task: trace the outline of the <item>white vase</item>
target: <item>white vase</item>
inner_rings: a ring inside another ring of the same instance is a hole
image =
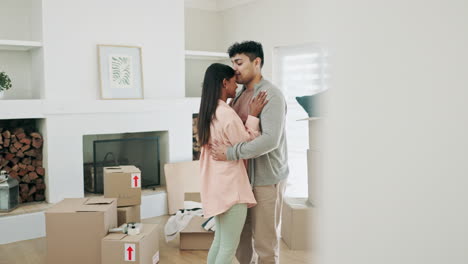
[[[4,91],[0,91],[0,99],[3,99],[4,97]]]

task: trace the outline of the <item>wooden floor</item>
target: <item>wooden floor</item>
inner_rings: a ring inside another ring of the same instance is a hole
[[[46,264],[45,256],[46,252],[46,243],[45,238],[38,238],[4,245],[0,245],[0,264]],[[143,220],[143,223],[152,223],[159,224],[160,232],[160,264],[187,264],[206,263],[207,251],[180,251],[178,247],[179,246],[179,242],[178,238],[168,243],[165,242],[163,234],[163,227],[169,216],[161,216]],[[312,257],[310,252],[302,251],[291,251],[282,241],[281,244],[280,263],[289,264],[295,264],[312,263]],[[234,263],[238,263],[236,260]]]

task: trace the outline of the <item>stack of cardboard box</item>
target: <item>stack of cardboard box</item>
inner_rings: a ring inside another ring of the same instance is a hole
[[[184,209],[184,201],[190,201],[201,202],[200,196],[201,182],[201,177],[199,173],[199,161],[188,161],[190,162],[169,163],[164,166],[167,189],[169,214],[174,214],[180,209]],[[210,247],[214,238],[214,232],[205,230],[201,225],[208,219],[198,216],[194,216],[186,227],[180,231],[180,244],[179,248],[182,250],[209,250]]]
[[[129,235],[122,233],[113,233],[109,234],[109,230],[118,226],[118,206],[123,205],[120,216],[119,221],[128,222],[140,222],[140,214],[139,209],[141,202],[141,182],[139,170],[133,166],[123,166],[105,171],[105,197],[83,198],[66,199],[56,204],[45,212],[46,222],[47,264],[79,264],[83,263],[90,264],[105,264],[126,263],[130,261],[136,264],[154,264],[159,262],[159,251],[157,225],[146,224],[142,225],[140,235]],[[135,187],[130,184],[125,185],[124,181],[130,183],[130,178]]]
[[[141,222],[140,210],[141,200],[141,172],[136,166],[118,166],[114,167],[104,167],[104,198],[117,198],[118,227],[119,226],[125,223],[134,222]]]

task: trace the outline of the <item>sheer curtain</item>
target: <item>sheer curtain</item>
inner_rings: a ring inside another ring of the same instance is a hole
[[[278,85],[285,95],[288,109],[286,121],[286,129],[288,145],[288,152],[290,172],[286,192],[286,196],[295,197],[307,197],[308,193],[307,174],[308,125],[308,121],[300,120],[308,117],[306,111],[296,102],[296,97],[311,95],[326,89],[325,82],[326,54],[324,50],[316,43],[300,45],[276,47],[274,50],[273,82]]]

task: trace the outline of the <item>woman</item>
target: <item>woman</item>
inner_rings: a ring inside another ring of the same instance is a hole
[[[200,168],[202,180],[201,195],[204,217],[215,216],[216,229],[214,240],[208,255],[208,264],[232,263],[240,238],[247,212],[247,208],[256,204],[243,160],[231,161],[216,161],[211,158],[209,144],[216,141],[221,144],[232,145],[250,140],[259,135],[259,121],[258,116],[267,102],[265,92],[261,92],[257,97],[252,99],[250,106],[250,114],[246,122],[245,126],[235,111],[226,103],[227,99],[235,96],[237,85],[235,81],[235,73],[233,69],[226,65],[215,63],[208,67],[204,77],[198,124],[198,132],[199,142],[202,147],[200,158]]]

